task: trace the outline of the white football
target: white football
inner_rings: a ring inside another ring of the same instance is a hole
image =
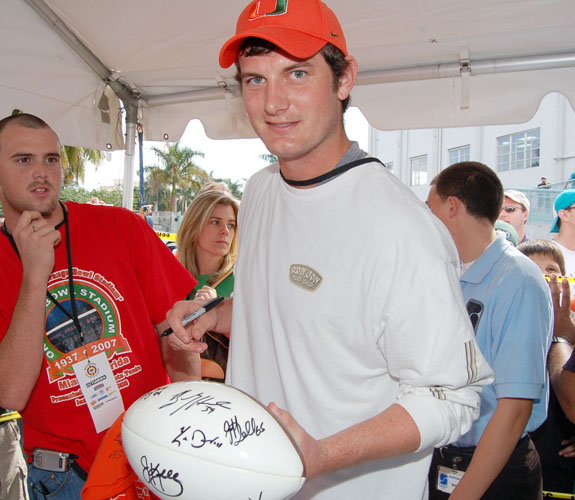
[[[204,381],[175,383],[158,388],[141,397],[126,411],[122,425],[122,441],[129,462],[134,471],[153,493],[164,500],[175,498],[189,500],[276,500],[291,498],[305,482],[304,466],[298,449],[289,434],[266,408],[246,393],[225,384]]]

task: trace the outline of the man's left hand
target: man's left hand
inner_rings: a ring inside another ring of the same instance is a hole
[[[325,462],[321,442],[313,438],[293,417],[290,413],[280,408],[273,402],[268,405],[268,408],[272,413],[288,430],[298,446],[303,458],[305,468],[304,473],[307,479],[312,478],[322,473]]]

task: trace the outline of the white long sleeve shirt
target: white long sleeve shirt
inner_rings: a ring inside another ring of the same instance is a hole
[[[411,414],[421,434],[421,449],[407,456],[372,462],[308,481],[295,499],[424,499],[427,494],[427,473],[433,447],[451,442],[467,431],[479,413],[480,387],[492,380],[492,372],[477,347],[459,286],[457,251],[446,229],[405,185],[376,162],[359,166],[324,184],[308,189],[293,189],[280,178],[278,165],[267,167],[250,179],[243,198],[238,221],[240,248],[236,271],[230,357],[227,382],[253,395],[265,405],[271,401],[288,410],[313,437],[320,439],[374,416],[397,402]]]

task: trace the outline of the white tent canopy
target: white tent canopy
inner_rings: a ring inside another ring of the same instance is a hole
[[[145,140],[178,140],[191,119],[200,118],[210,138],[250,137],[254,134],[247,122],[232,69],[222,70],[218,65],[219,48],[235,31],[235,21],[248,0],[1,0],[0,5],[0,116],[6,116],[16,108],[39,115],[55,127],[63,143],[101,149],[124,148],[120,108],[126,109],[128,156],[133,153],[133,137],[136,123],[142,124]],[[373,126],[384,130],[526,122],[534,113],[543,95],[553,91],[565,94],[573,107],[575,100],[575,2],[571,0],[361,0],[325,0],[339,17],[347,39],[349,52],[357,58],[360,72],[352,99]]]

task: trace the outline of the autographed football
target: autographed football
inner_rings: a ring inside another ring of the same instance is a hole
[[[295,442],[274,416],[260,403],[242,391],[221,383],[198,381],[173,383],[156,389],[139,398],[125,413],[122,425],[122,441],[129,462],[134,471],[153,493],[164,500],[176,498],[188,500],[277,500],[291,498],[305,482],[303,462]]]

